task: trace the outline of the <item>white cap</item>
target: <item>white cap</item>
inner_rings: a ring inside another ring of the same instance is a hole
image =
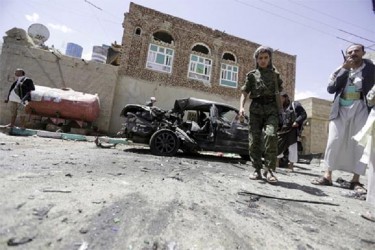
[[[151,97],[150,100],[152,101],[156,101],[156,98],[155,97]]]

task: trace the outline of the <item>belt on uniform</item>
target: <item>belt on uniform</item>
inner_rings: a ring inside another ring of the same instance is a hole
[[[345,100],[356,100],[363,99],[363,95],[362,92],[351,92],[347,93],[343,93],[340,97]]]
[[[260,97],[252,98],[252,101],[256,102],[260,104],[266,104],[274,102],[276,102],[276,96],[264,96]]]

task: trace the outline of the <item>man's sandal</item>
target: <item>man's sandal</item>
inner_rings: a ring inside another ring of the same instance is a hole
[[[320,177],[320,178],[312,180],[311,183],[314,185],[331,186],[333,185],[331,180],[328,179],[324,177]]]
[[[259,169],[258,169],[254,171],[255,172],[248,177],[252,180],[261,180],[262,178],[261,174],[261,170]]]
[[[266,170],[263,174],[263,175],[266,179],[267,182],[271,184],[274,184],[278,182],[278,180],[274,175],[272,170],[270,169],[268,170]]]
[[[294,172],[294,164],[290,162],[288,164],[287,171],[290,172]]]
[[[356,193],[365,194],[367,193],[367,189],[364,186],[364,185],[359,182],[350,182],[350,186],[349,189],[354,190]]]

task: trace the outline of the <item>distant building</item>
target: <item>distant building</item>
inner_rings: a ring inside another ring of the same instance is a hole
[[[331,109],[332,101],[313,97],[302,99],[303,100],[298,100],[302,105],[306,111],[307,117],[304,128],[302,132],[302,136],[303,154],[309,154],[324,153],[328,137],[329,115]]]
[[[78,58],[81,58],[83,49],[82,46],[79,45],[74,43],[68,43],[66,49],[65,55]]]
[[[100,46],[93,46],[92,59],[92,61],[94,61],[102,63],[106,63],[107,59],[107,56],[108,50],[110,46],[102,44],[104,45]]]

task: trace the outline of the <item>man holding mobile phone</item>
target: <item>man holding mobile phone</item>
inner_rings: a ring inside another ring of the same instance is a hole
[[[360,161],[364,148],[353,139],[353,136],[358,133],[365,124],[369,113],[370,107],[366,96],[374,85],[375,79],[375,66],[372,61],[364,58],[365,53],[364,46],[360,44],[352,44],[347,48],[344,63],[331,75],[327,90],[331,94],[335,94],[330,116],[328,140],[324,157],[325,173],[323,177],[313,180],[311,184],[332,186],[332,170],[339,170],[353,174],[349,188],[359,192],[366,192],[359,180],[360,175],[365,175],[366,165]]]

